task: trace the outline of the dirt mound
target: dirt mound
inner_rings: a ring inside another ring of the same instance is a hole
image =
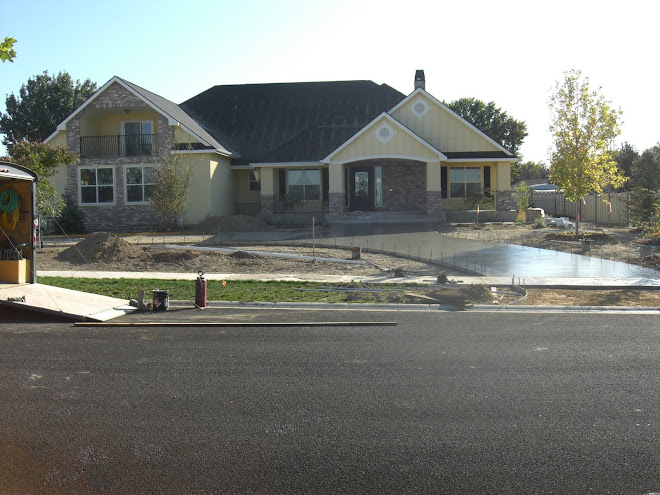
[[[603,233],[591,233],[587,232],[581,233],[577,236],[573,233],[565,232],[560,233],[549,233],[544,236],[544,239],[549,240],[574,241],[577,242],[577,241],[588,240],[594,242],[599,242],[604,243],[615,242],[610,235]]]
[[[90,235],[86,238],[75,245],[66,249],[60,253],[57,258],[62,261],[77,263],[114,262],[144,257],[145,253],[143,249],[135,245],[129,243],[111,233],[103,232],[99,232]]]
[[[257,232],[273,230],[273,228],[260,219],[255,217],[244,215],[233,215],[235,216],[212,217],[206,218],[199,226],[200,230],[208,232]]]
[[[151,254],[151,261],[159,263],[174,263],[188,261],[196,258],[199,254],[198,252],[188,251],[162,251],[160,252],[156,252]]]
[[[237,251],[228,255],[228,257],[235,259],[255,259],[259,257],[259,256],[249,253],[242,251]]]

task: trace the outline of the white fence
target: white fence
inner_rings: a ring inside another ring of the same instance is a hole
[[[615,226],[628,226],[628,209],[626,204],[628,193],[616,193],[598,194],[594,193],[587,196],[581,206],[580,220],[602,225]],[[564,195],[559,192],[530,192],[530,206],[543,208],[546,214],[576,218],[577,207],[576,203],[565,199]],[[517,192],[513,192],[512,202],[515,208]]]

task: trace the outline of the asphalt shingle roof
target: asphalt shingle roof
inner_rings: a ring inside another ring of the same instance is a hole
[[[239,153],[241,158],[236,160],[235,164],[311,161],[321,160],[355,134],[380,114],[389,111],[406,96],[385,84],[379,85],[371,81],[336,81],[332,82],[315,82],[216,86],[182,103],[179,107],[214,137],[216,141]]]

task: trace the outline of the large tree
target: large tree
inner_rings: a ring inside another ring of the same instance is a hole
[[[13,146],[9,151],[10,156],[9,160],[26,167],[36,172],[39,178],[36,185],[36,199],[37,209],[40,215],[48,217],[57,217],[65,203],[54,186],[52,179],[60,166],[64,166],[74,163],[77,159],[75,155],[71,153],[63,146],[55,147],[39,142],[21,141]]]
[[[612,152],[612,157],[617,163],[617,167],[622,175],[630,178],[632,173],[633,164],[639,156],[639,153],[634,146],[625,141],[619,149]],[[629,180],[627,185],[630,186]]]
[[[522,180],[541,179],[549,179],[549,171],[547,165],[543,162],[525,161],[527,162],[519,162],[511,166],[511,182],[514,183]]]
[[[528,135],[527,130],[526,123],[513,118],[496,106],[494,102],[485,103],[482,101],[471,97],[469,98],[462,98],[449,103],[443,102],[449,108],[515,155],[518,151],[523,142],[524,138]]]
[[[636,157],[632,163],[630,171],[630,187],[633,189],[639,189],[644,188],[656,191],[660,190],[660,144],[646,150],[640,155]]]
[[[15,51],[12,46],[17,42],[17,40],[9,37],[5,37],[4,41],[0,42],[0,59],[3,63],[7,61],[12,62],[15,57],[17,56]]]
[[[626,179],[618,172],[617,165],[608,151],[608,145],[620,132],[618,123],[621,113],[620,109],[614,109],[601,93],[601,89],[591,91],[588,78],[579,71],[572,70],[565,73],[563,82],[557,82],[550,98],[551,122],[549,127],[553,138],[551,157],[550,176],[552,181],[564,194],[566,198],[581,205],[581,200],[591,192],[601,192],[606,186],[620,187]],[[576,235],[579,235],[579,219],[581,210],[578,205],[578,215],[576,219]]]
[[[0,112],[0,134],[4,134],[3,143],[9,148],[22,140],[35,141],[43,141],[56,130],[57,125],[67,117],[96,91],[97,85],[88,79],[82,83],[78,80],[74,82],[68,72],[61,72],[56,76],[50,76],[47,71],[41,74],[29,79],[27,83],[22,85],[17,96],[12,93],[6,97],[6,113]]]

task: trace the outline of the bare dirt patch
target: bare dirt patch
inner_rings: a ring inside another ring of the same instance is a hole
[[[660,307],[660,290],[637,290],[619,289],[597,290],[564,289],[560,290],[542,289],[528,289],[528,297],[520,304],[525,305],[554,306],[625,306]]]
[[[315,248],[298,246],[249,246],[241,245],[238,251],[231,253],[208,252],[186,249],[163,249],[156,247],[145,247],[131,243],[110,233],[94,233],[75,245],[65,248],[49,247],[38,250],[37,269],[41,271],[117,271],[142,272],[187,273],[196,273],[201,270],[207,273],[239,274],[262,273],[338,275],[368,276],[399,270],[404,273],[435,277],[442,272],[451,275],[457,274],[433,264],[380,254],[363,254],[362,258],[369,261],[359,265],[323,261],[317,258],[351,260],[351,252],[347,249]],[[316,259],[300,259],[282,258],[245,252],[254,251],[284,253],[308,256]]]

